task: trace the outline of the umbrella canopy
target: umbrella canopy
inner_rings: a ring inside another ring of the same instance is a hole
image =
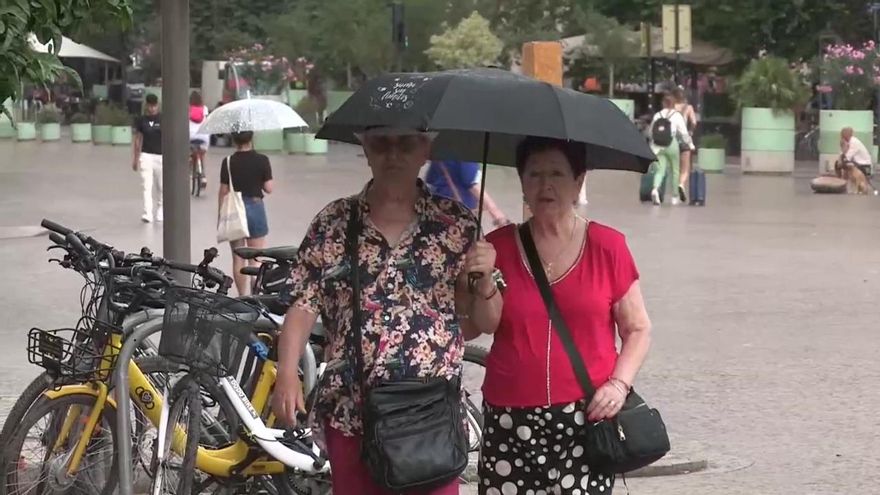
[[[119,62],[119,60],[111,56],[85,45],[76,42],[66,37],[62,37],[61,47],[57,57],[68,58],[83,58],[101,60],[109,62]],[[44,53],[51,53],[53,48],[53,42],[51,41],[45,44],[41,44],[34,35],[30,35],[29,42],[34,51]]]
[[[308,125],[295,111],[286,104],[274,100],[248,98],[225,104],[209,114],[197,131],[202,134],[224,134],[234,132],[272,130],[290,128],[307,127]]]
[[[426,73],[389,74],[370,80],[326,120],[316,137],[358,144],[355,133],[374,126],[403,127],[440,132],[432,147],[432,159],[473,161],[514,166],[516,145],[526,136],[550,137],[582,143],[586,148],[587,164],[589,168],[628,170],[644,173],[655,158],[644,137],[630,120],[612,103],[606,99],[574,91],[499,69],[469,69]]]

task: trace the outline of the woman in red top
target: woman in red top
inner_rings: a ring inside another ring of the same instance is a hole
[[[586,364],[597,392],[588,405],[565,351],[552,325],[524,254],[516,225],[497,229],[486,238],[494,249],[495,264],[507,283],[497,327],[485,330],[496,337],[487,360],[484,386],[485,420],[480,466],[480,493],[490,495],[535,493],[610,494],[614,481],[613,473],[591,472],[584,460],[583,444],[578,439],[585,422],[614,417],[619,411],[646,356],[650,342],[650,324],[639,286],[639,274],[622,233],[579,216],[574,208],[587,171],[582,149],[562,141],[543,138],[526,138],[517,149],[517,164],[525,199],[533,215],[528,223],[555,299]],[[619,334],[622,344],[618,355],[615,337]]]

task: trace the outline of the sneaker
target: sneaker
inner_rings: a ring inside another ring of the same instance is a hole
[[[679,198],[682,203],[687,203],[687,198],[684,186],[680,185],[678,187],[678,192]]]
[[[159,208],[156,213],[156,220],[159,222],[163,222],[163,217],[164,219],[163,213],[163,209],[161,208]]]
[[[654,205],[659,205],[662,203],[661,202],[658,190],[655,189],[651,191],[651,198]]]
[[[144,214],[143,216],[142,214],[141,221],[144,223],[150,223],[152,222],[152,218],[148,215]]]
[[[208,184],[207,178],[203,177],[202,177],[200,181],[200,184],[202,188],[206,188]]]
[[[681,202],[678,197],[674,197],[674,195],[671,199],[671,204],[672,206],[676,206],[680,204]]]

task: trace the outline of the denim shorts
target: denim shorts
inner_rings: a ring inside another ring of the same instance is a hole
[[[261,198],[253,197],[243,196],[249,233],[249,238],[258,238],[265,237],[268,233],[268,225],[267,216],[264,203]]]

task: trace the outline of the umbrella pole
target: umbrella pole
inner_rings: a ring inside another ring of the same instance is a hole
[[[482,215],[486,183],[486,176],[490,135],[487,131],[484,136],[481,182],[480,195],[478,202],[478,211],[477,215],[478,227],[475,236],[475,241],[479,240],[482,236]],[[476,283],[482,277],[482,273],[473,272],[468,274],[468,285],[470,293],[476,293]]]
[[[478,202],[478,216],[477,214],[478,223],[477,238],[482,237],[482,217],[486,183],[486,178],[488,154],[490,139],[490,133],[486,132],[484,135],[482,169],[480,194]]]

